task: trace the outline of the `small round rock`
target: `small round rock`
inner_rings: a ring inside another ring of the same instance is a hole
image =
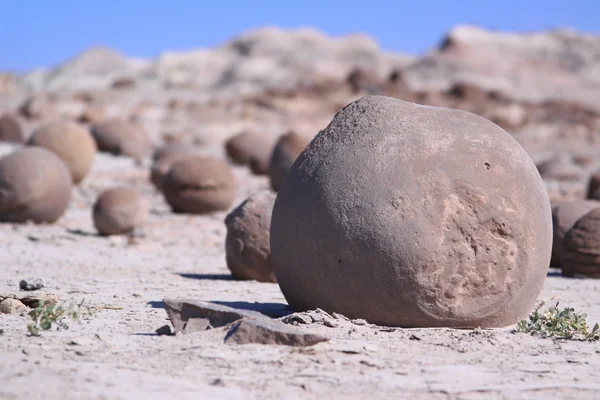
[[[96,124],[92,125],[91,131],[100,151],[106,152],[116,155],[122,155],[132,157],[136,159],[142,159],[150,155],[154,151],[154,146],[150,138],[142,126],[137,124],[118,119],[112,119]]]
[[[553,240],[552,256],[550,266],[554,268],[559,268],[561,255],[563,248],[563,240],[566,234],[578,220],[589,212],[600,207],[600,201],[588,200],[577,200],[575,201],[563,203],[553,207],[552,211],[553,229],[554,233]],[[569,271],[562,270],[565,275],[569,275]]]
[[[163,185],[163,181],[171,166],[175,162],[191,156],[196,155],[196,150],[187,145],[181,144],[169,144],[155,151],[152,158],[154,160],[150,170],[150,180],[158,190],[162,191]]]
[[[242,165],[250,165],[255,174],[263,175],[268,173],[268,167],[271,154],[274,144],[274,140],[268,136],[254,131],[245,131],[233,137],[228,140],[225,145],[228,156],[235,164]]]
[[[16,116],[9,114],[5,114],[0,117],[0,142],[8,142],[21,143],[25,141],[25,136],[23,131]]]
[[[274,191],[278,191],[286,177],[288,172],[297,158],[310,142],[310,138],[301,135],[293,131],[290,131],[279,138],[271,154],[269,165],[269,174],[271,187]]]
[[[587,277],[600,278],[600,208],[596,208],[581,217],[566,234],[563,240],[563,250],[561,253],[561,267],[566,276],[581,275]]]
[[[11,298],[6,298],[0,302],[0,313],[7,314],[16,314],[27,310],[27,308],[22,302],[17,299]]]
[[[276,195],[268,190],[263,190],[252,195],[230,213],[225,220],[227,231],[225,244],[227,265],[236,280],[255,280],[261,282],[276,282],[270,259],[270,233],[271,215]]]
[[[126,187],[116,187],[105,191],[99,196],[93,208],[93,219],[94,225],[100,234],[108,236],[113,235],[126,234],[141,226],[145,223],[150,205],[140,192],[132,188]]]
[[[292,167],[279,192],[273,210],[270,236],[272,264],[282,293],[295,311],[321,309],[342,314],[352,319],[360,318],[377,325],[410,327],[501,327],[513,324],[530,312],[544,284],[552,249],[552,222],[550,204],[543,182],[531,158],[513,137],[492,122],[470,113],[446,108],[419,105],[383,96],[366,96],[346,106],[301,154]]]
[[[0,221],[5,222],[23,223],[29,221],[37,223],[52,223],[61,217],[68,207],[71,198],[72,182],[70,171],[59,157],[52,152],[40,147],[27,147],[8,155],[0,160]]]
[[[183,213],[202,214],[227,210],[233,203],[236,192],[236,183],[231,169],[225,161],[210,157],[195,156],[184,158],[173,163],[163,181],[162,191],[167,202],[175,213]]]
[[[33,133],[28,142],[28,145],[42,147],[53,152],[64,162],[71,172],[72,180],[74,184],[80,183],[88,174],[94,162],[97,150],[95,141],[87,129],[81,125],[70,121],[57,121],[42,126]]]

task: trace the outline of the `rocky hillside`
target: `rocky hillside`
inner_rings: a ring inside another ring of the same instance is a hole
[[[15,113],[27,133],[43,120],[58,117],[77,119],[83,122],[118,116],[139,122],[147,128],[157,145],[170,141],[199,144],[221,149],[225,139],[243,130],[254,130],[266,135],[278,135],[291,129],[306,134],[315,134],[327,124],[335,113],[348,102],[366,94],[382,94],[420,103],[463,109],[489,118],[513,134],[542,168],[553,201],[583,197],[590,174],[600,167],[600,48],[600,37],[564,30],[520,34],[494,32],[471,26],[460,26],[451,30],[434,49],[419,57],[382,51],[372,38],[362,35],[331,38],[313,29],[286,30],[270,27],[245,33],[219,47],[185,52],[165,52],[154,60],[131,59],[107,48],[94,48],[56,67],[36,70],[22,76],[0,74],[0,112]]]

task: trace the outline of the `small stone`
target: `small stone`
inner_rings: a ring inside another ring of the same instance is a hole
[[[159,335],[173,335],[171,328],[169,325],[164,325],[156,330],[155,333]]]
[[[327,338],[318,334],[308,333],[290,327],[278,322],[265,319],[244,319],[235,323],[228,331],[224,341],[227,344],[252,344],[250,343],[273,345],[283,345],[299,347],[311,346],[315,344],[330,340]]]
[[[304,313],[295,313],[280,319],[283,323],[296,325],[301,324],[309,324],[313,322],[312,318],[308,315]]]
[[[16,299],[12,298],[5,298],[0,304],[0,313],[9,314],[16,314],[26,310],[27,308],[22,302]]]
[[[27,279],[24,279],[20,281],[19,286],[21,290],[28,291],[33,291],[38,290],[44,287],[45,286],[44,281],[40,278],[31,278]]]

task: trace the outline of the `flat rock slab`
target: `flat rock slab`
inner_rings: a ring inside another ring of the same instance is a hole
[[[267,317],[256,311],[237,309],[226,306],[204,301],[187,299],[163,299],[165,309],[170,320],[173,325],[175,333],[182,332],[192,332],[203,331],[207,329],[221,327],[244,318],[255,319],[267,319]],[[198,320],[204,320],[204,323]]]
[[[315,344],[330,340],[327,338],[318,334],[308,333],[290,327],[278,322],[265,319],[242,319],[230,328],[225,338],[225,343],[230,344],[249,344],[253,343],[258,344],[281,345],[300,347],[311,346]]]

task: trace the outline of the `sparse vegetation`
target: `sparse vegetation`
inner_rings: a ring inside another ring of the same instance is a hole
[[[63,329],[68,329],[68,320],[79,321],[81,317],[93,315],[93,310],[86,306],[82,302],[78,304],[71,303],[66,309],[63,305],[46,304],[42,300],[37,307],[29,312],[29,316],[34,321],[27,326],[30,335],[35,336],[39,336],[42,331],[46,331],[52,329],[53,324],[58,330]]]
[[[517,326],[516,331],[544,337],[555,337],[573,340],[578,340],[583,341],[587,340],[592,341],[600,339],[600,326],[597,322],[590,331],[586,320],[587,316],[585,313],[578,313],[572,308],[567,308],[559,309],[559,303],[543,312],[540,312],[541,308],[546,304],[543,302],[529,315],[528,319],[520,321]]]

